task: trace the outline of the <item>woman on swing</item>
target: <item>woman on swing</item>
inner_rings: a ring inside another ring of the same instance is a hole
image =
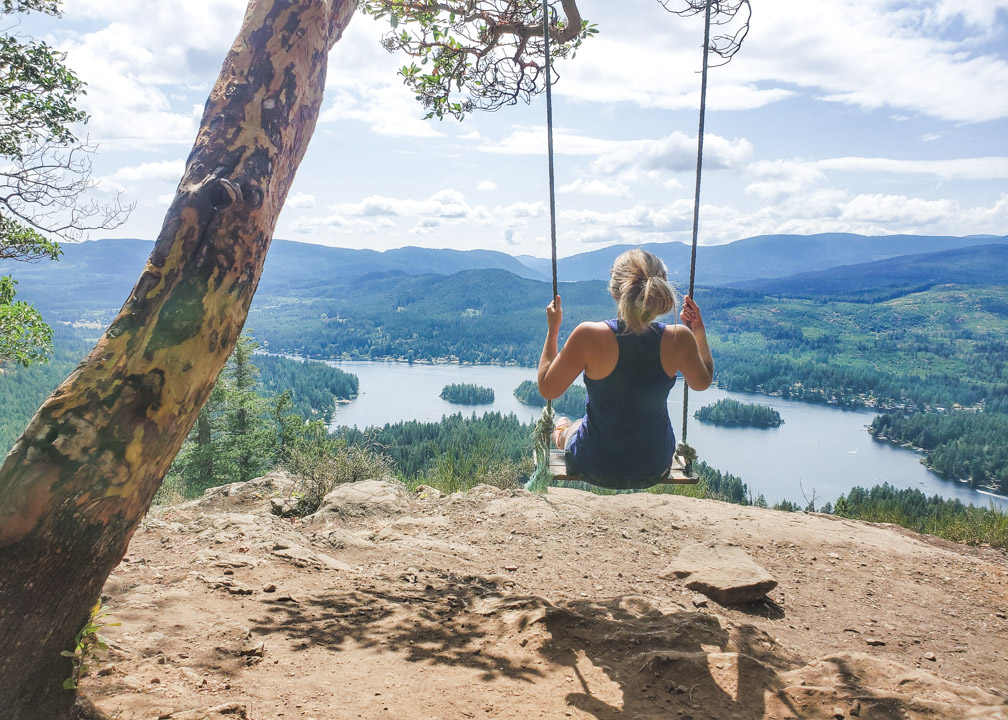
[[[700,310],[690,296],[683,297],[682,324],[667,325],[654,319],[676,309],[676,297],[663,262],[651,253],[634,248],[618,256],[611,270],[610,291],[617,304],[617,320],[579,323],[559,351],[558,337],[563,315],[560,295],[546,308],[548,330],[538,369],[538,387],[543,398],[558,399],[582,372],[588,396],[585,416],[574,421],[560,416],[552,439],[565,453],[568,472],[599,486],[619,489],[648,487],[663,480],[675,453],[676,443],[667,408],[667,398],[679,372],[692,390],[705,390],[713,379],[713,363]]]

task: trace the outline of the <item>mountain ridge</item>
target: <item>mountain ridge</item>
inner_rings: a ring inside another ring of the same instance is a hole
[[[839,234],[810,236],[780,235],[750,237],[730,244],[698,248],[697,283],[702,286],[731,286],[749,282],[755,287],[776,279],[778,288],[789,285],[788,277],[879,260],[978,247],[1008,247],[1008,237],[890,236],[885,238]],[[408,246],[382,252],[332,247],[275,239],[258,288],[259,296],[283,295],[296,289],[299,294],[312,287],[322,288],[340,279],[374,273],[417,275],[450,275],[465,271],[502,270],[526,279],[544,281],[550,277],[549,261],[525,256],[516,258],[499,251],[434,249]],[[0,260],[0,274],[12,274],[18,281],[19,298],[38,305],[44,312],[56,312],[55,320],[68,319],[72,321],[105,318],[120,307],[141,274],[154,242],[137,239],[107,239],[63,245],[63,256],[59,262],[26,263]],[[630,246],[614,246],[558,260],[560,281],[607,280],[613,258]],[[672,282],[684,287],[688,277],[690,248],[682,243],[662,243],[639,246],[657,253],[667,263]],[[931,275],[941,275],[939,266],[930,268]],[[973,268],[974,275],[984,268]]]

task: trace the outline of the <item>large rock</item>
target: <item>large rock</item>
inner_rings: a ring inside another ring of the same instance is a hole
[[[705,595],[723,605],[743,604],[753,602],[763,597],[778,584],[776,579],[750,558],[742,548],[724,543],[696,543],[684,547],[674,561],[661,573],[662,577],[677,577],[686,580],[686,586]]]
[[[253,510],[258,512],[261,507],[269,505],[271,499],[289,497],[294,489],[294,480],[286,471],[277,470],[255,479],[244,482],[236,482],[207,489],[200,498],[191,503],[206,512],[223,509],[240,510]]]
[[[357,516],[375,513],[391,514],[404,511],[409,505],[409,493],[402,484],[394,481],[376,480],[367,480],[339,485],[325,496],[319,510],[314,514],[318,518],[335,515]]]

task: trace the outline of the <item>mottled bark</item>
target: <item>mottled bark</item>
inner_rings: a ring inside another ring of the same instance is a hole
[[[277,218],[317,120],[325,81],[328,52],[354,13],[357,0],[253,0],[207,103],[199,133],[175,198],[143,274],[124,307],[92,352],[46,401],[0,467],[0,718],[51,719],[69,716],[74,693],[60,689],[71,668],[59,653],[70,646],[109,573],[122,558],[132,535],[199,412],[240,333],[261,272]]]

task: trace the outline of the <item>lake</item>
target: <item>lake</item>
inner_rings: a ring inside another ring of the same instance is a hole
[[[1008,498],[976,490],[963,483],[943,479],[923,466],[916,451],[875,441],[866,430],[876,413],[869,410],[849,410],[827,405],[805,403],[762,395],[727,392],[713,387],[701,393],[690,391],[689,404],[692,411],[725,397],[771,406],[780,413],[785,423],[778,429],[723,428],[705,424],[690,417],[687,440],[697,449],[701,459],[717,469],[741,477],[754,495],[763,494],[770,504],[786,499],[804,505],[814,492],[817,506],[833,501],[856,485],[867,487],[887,483],[898,488],[917,488],[929,496],[935,495],[985,507],[992,502],[1008,510]],[[434,422],[451,413],[480,414],[490,411],[516,414],[520,419],[533,421],[542,411],[522,404],[512,394],[521,381],[535,378],[535,370],[521,367],[411,364],[390,362],[348,361],[329,363],[359,377],[361,394],[354,401],[339,405],[332,424],[365,427],[410,420]],[[450,383],[469,383],[494,389],[494,404],[464,407],[440,399],[441,388]],[[678,439],[681,430],[682,398],[681,378],[672,392],[669,408]]]

